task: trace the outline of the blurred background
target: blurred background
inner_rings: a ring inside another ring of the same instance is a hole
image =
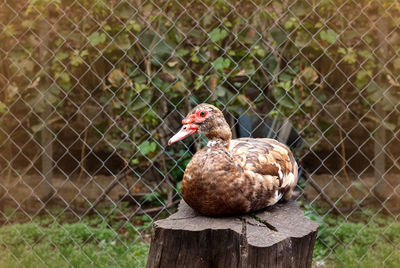
[[[248,1],[198,0],[189,1],[45,0],[1,0],[0,7],[0,245],[0,267],[144,267],[146,262],[152,223],[175,212],[180,198],[180,183],[186,165],[194,153],[206,143],[205,137],[195,136],[167,148],[167,141],[179,128],[182,119],[190,109],[202,102],[214,104],[223,111],[235,137],[271,137],[285,143],[293,150],[300,168],[296,198],[308,217],[318,222],[320,227],[312,265],[316,267],[400,267],[400,138],[400,3],[395,0]]]

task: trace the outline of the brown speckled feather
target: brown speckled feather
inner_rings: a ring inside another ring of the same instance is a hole
[[[297,165],[290,150],[284,145],[272,139],[260,139],[243,138],[232,140],[230,144],[230,149],[234,158],[240,160],[236,162],[244,169],[244,175],[247,180],[252,181],[252,194],[247,197],[251,200],[252,206],[251,210],[257,210],[276,203],[283,196],[286,200],[290,198],[294,187],[297,183]]]
[[[243,139],[231,140],[229,149],[219,145],[211,147],[204,147],[200,152],[196,153],[186,169],[182,184],[182,193],[186,202],[195,209],[206,215],[222,215],[239,214],[257,210],[276,203],[283,195],[285,199],[290,198],[291,193],[297,182],[297,166],[291,153],[283,144],[271,139]]]
[[[220,146],[214,150],[210,150],[206,147],[194,155],[194,156],[187,166],[182,183],[182,195],[186,202],[192,207],[202,213],[208,215],[219,215],[240,214],[249,211],[251,207],[250,201],[240,190],[241,186],[237,180],[242,176],[241,171],[237,168],[233,159],[225,148]]]

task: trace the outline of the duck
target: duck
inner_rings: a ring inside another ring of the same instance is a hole
[[[298,166],[292,153],[287,146],[273,139],[265,138],[245,138],[231,139],[232,135],[231,129],[224,117],[223,113],[216,107],[210,104],[202,103],[193,108],[183,120],[181,129],[168,141],[168,146],[198,132],[208,138],[208,144],[193,155],[191,160],[187,165],[183,177],[181,187],[181,193],[184,200],[193,209],[206,216],[225,216],[252,213],[273,205],[282,200],[290,200],[298,179]]]

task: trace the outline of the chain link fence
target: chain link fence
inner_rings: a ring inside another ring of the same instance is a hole
[[[398,225],[400,206],[399,168],[400,148],[399,132],[400,122],[400,3],[392,0],[326,1],[227,1],[195,0],[191,1],[43,0],[3,0],[0,4],[0,167],[0,218],[3,230],[0,234],[1,253],[0,263],[25,267],[51,266],[51,257],[41,251],[61,256],[64,266],[101,267],[98,262],[103,259],[102,265],[121,266],[144,266],[146,259],[141,256],[140,244],[146,252],[152,222],[173,213],[179,200],[180,182],[186,165],[192,156],[205,142],[204,137],[196,137],[167,148],[167,140],[179,127],[181,120],[191,108],[204,101],[220,107],[232,128],[233,137],[272,137],[290,145],[300,166],[297,200],[304,206],[307,214],[321,225],[314,266],[346,266],[344,249],[349,250],[357,240],[343,236],[349,222],[362,222],[355,231],[360,237],[370,224],[378,230],[377,236],[369,240],[366,250],[353,257],[353,266],[363,266],[378,249],[382,238],[387,245],[378,265],[391,267],[398,260],[400,240],[389,232]],[[76,259],[66,250],[65,243],[82,253],[81,259]],[[27,235],[23,223],[34,223],[31,235]],[[47,239],[49,248],[40,248],[41,242]],[[55,231],[61,232],[62,241],[56,240]]]

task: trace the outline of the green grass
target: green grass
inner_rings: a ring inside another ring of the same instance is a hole
[[[55,221],[54,217],[46,216],[36,217],[31,223],[16,223],[0,227],[0,268],[29,267],[35,268],[48,267],[62,268],[67,267],[144,267],[147,261],[148,249],[148,244],[143,241],[138,231],[148,239],[151,228],[152,219],[144,216],[134,218],[132,223],[121,220],[116,220],[112,213],[110,217],[91,216],[83,218],[80,223],[69,222],[72,216],[61,212]],[[320,224],[318,236],[314,251],[314,266],[323,267],[400,267],[400,222],[392,217],[366,210],[357,213],[346,219],[341,216],[329,214],[323,217],[318,215],[325,215],[323,208],[313,207],[305,205],[306,216]],[[20,220],[13,218],[12,222],[20,222]]]
[[[322,267],[361,267],[365,268],[390,267],[400,267],[400,222],[392,217],[385,215],[375,215],[371,210],[365,210],[346,220],[341,216],[328,215],[323,218],[318,216],[308,208],[305,213],[310,218],[318,222],[320,226],[317,240],[315,246],[313,259],[315,266]]]
[[[80,223],[64,224],[54,223],[48,226],[42,226],[37,223],[25,223],[0,227],[0,267],[4,268],[25,267],[39,268],[44,267],[53,267],[57,268],[70,267],[145,267],[148,251],[148,245],[142,241],[138,237],[126,238],[129,234],[128,230],[125,235],[120,234],[111,229],[107,228],[105,224],[101,224],[95,227],[91,226],[87,223]]]

